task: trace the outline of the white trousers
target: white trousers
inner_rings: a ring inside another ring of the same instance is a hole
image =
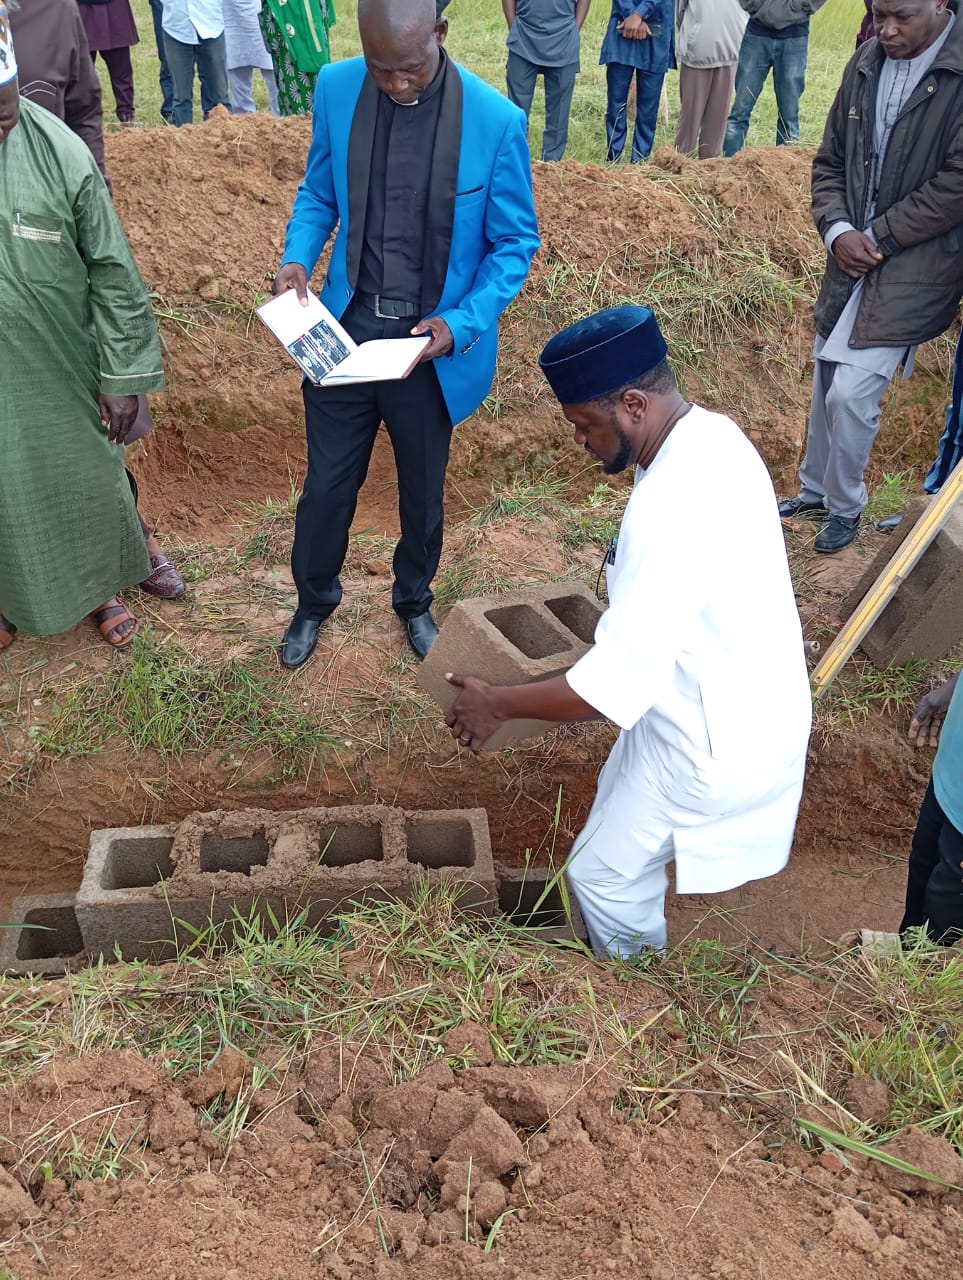
[[[613,870],[593,852],[593,848],[606,848],[606,826],[595,819],[576,842],[566,867],[567,876],[578,901],[593,949],[598,956],[628,958],[648,948],[664,952],[667,944],[667,929],[664,911],[665,895],[668,884],[666,866],[675,854],[671,834],[658,850],[647,855],[640,847],[639,866],[628,874]]]

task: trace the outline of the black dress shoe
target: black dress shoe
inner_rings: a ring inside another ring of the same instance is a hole
[[[824,521],[821,529],[814,543],[814,549],[818,552],[824,554],[834,554],[849,545],[855,540],[861,517],[848,518],[836,515],[829,515]]]
[[[778,505],[778,512],[781,519],[791,519],[797,517],[810,519],[821,518],[827,514],[827,510],[823,502],[808,502],[798,496],[780,501]]]
[[[414,651],[422,661],[426,658],[438,636],[438,628],[430,612],[426,612],[413,618],[406,620],[406,630],[409,642]]]
[[[281,645],[281,660],[284,666],[290,669],[297,669],[306,663],[314,651],[322,623],[321,621],[295,613],[288,627]]]

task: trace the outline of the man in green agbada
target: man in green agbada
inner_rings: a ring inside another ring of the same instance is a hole
[[[9,646],[18,628],[43,636],[63,632],[91,613],[105,641],[120,648],[132,639],[137,623],[116,593],[148,577],[150,564],[124,468],[122,444],[137,414],[137,394],[163,389],[161,352],[149,298],[103,180],[87,147],[54,115],[19,97],[5,10],[0,2],[0,68],[13,65],[14,79],[0,77],[0,650]]]

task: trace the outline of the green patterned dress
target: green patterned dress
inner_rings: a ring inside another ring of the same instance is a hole
[[[0,148],[0,611],[19,628],[39,636],[64,632],[125,588],[149,576],[150,563],[124,467],[124,449],[109,442],[100,417],[99,394],[134,395],[164,388],[161,352],[150,301],[107,189],[87,146],[50,112],[21,98],[21,120]]]
[[[280,115],[296,115],[311,113],[317,74],[330,60],[329,30],[336,20],[334,0],[264,0],[261,15],[262,32],[273,62],[278,90]]]

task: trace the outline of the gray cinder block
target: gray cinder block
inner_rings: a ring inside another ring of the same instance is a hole
[[[447,713],[457,697],[457,690],[444,679],[447,672],[476,676],[496,685],[528,683],[553,677],[569,669],[591,646],[597,622],[604,606],[588,588],[577,582],[543,584],[511,593],[459,602],[452,608],[429,655],[419,669],[418,682]],[[484,746],[493,751],[510,742],[536,736],[555,726],[550,721],[516,720],[505,723]]]
[[[877,667],[902,666],[914,658],[933,660],[943,657],[958,643],[963,632],[963,510],[957,507],[879,617],[861,644],[863,651]],[[850,616],[894,555],[932,499],[922,498],[911,503],[903,520],[871,562],[844,605],[845,618]]]
[[[504,871],[499,875],[498,894],[499,909],[517,925],[546,942],[572,941],[587,942],[587,933],[574,893],[568,892],[569,910],[567,914],[560,882],[553,883],[548,889],[550,879],[555,880],[558,872],[549,868],[528,866]]]
[[[309,922],[318,927],[340,904],[370,892],[386,896],[392,891],[402,895],[409,880],[400,816],[393,844],[386,832],[390,810],[383,806],[346,806],[336,809],[306,810],[291,814],[258,809],[189,815],[180,825],[102,830],[91,834],[90,850],[76,904],[84,941],[91,956],[111,957],[118,946],[125,959],[168,960],[210,923],[221,924],[256,911],[265,927],[270,927],[270,913],[280,920],[307,907]]]
[[[404,815],[406,855],[410,874],[426,875],[431,883],[445,882],[460,887],[459,905],[468,910],[490,911],[495,909],[497,893],[487,813],[483,808],[466,810],[406,811]]]
[[[193,935],[189,929],[174,923],[179,920],[201,930],[211,918],[211,899],[201,902],[196,897],[180,899],[172,885],[173,867],[172,854],[176,825],[167,825],[95,830],[91,834],[88,856],[76,900],[77,917],[86,949],[92,958],[112,958],[118,945],[125,959],[160,961],[175,957],[178,944],[185,945]],[[228,915],[231,907],[222,903]]]
[[[0,972],[16,976],[31,974],[42,976],[58,976],[77,966],[83,958],[84,947],[75,909],[75,898],[73,894],[19,896],[12,904],[9,927],[0,928]]]

